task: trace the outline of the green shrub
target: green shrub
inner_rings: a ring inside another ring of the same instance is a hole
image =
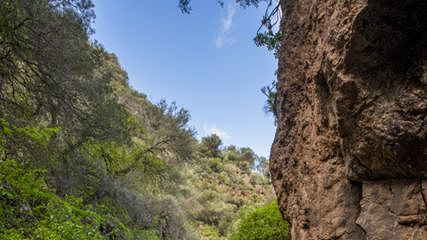
[[[208,163],[209,168],[214,172],[218,172],[216,173],[223,171],[224,167],[222,162],[220,158],[209,158]]]
[[[46,184],[43,178],[45,173],[40,170],[27,169],[12,160],[0,162],[0,239],[24,239],[39,240],[50,239],[54,240],[95,239],[122,239],[126,237],[121,225],[118,227],[116,223],[108,222],[105,218],[91,210],[83,204],[81,199],[73,197],[60,198],[51,191]]]
[[[284,221],[278,208],[277,202],[273,201],[260,208],[252,209],[247,210],[238,224],[237,228],[232,234],[230,239],[233,240],[290,240],[289,225],[286,221]]]
[[[219,240],[223,240],[224,238],[220,236],[220,235],[217,229],[214,227],[210,225],[201,225],[200,228],[200,232],[203,237],[202,239]]]

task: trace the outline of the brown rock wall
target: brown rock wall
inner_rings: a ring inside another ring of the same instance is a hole
[[[298,0],[286,0],[282,3],[283,17],[281,26],[284,36],[279,62],[279,80],[277,105],[278,123],[275,140],[272,147],[271,164],[273,183],[279,198],[281,209],[292,225],[293,239],[425,239],[425,217],[426,207],[423,201],[419,182],[427,177],[427,48],[426,25],[427,0],[402,1],[392,0],[332,0],[328,1]],[[404,206],[408,206],[409,212],[398,212]],[[400,205],[395,203],[402,198]]]

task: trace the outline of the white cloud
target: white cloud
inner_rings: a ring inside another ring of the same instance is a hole
[[[203,129],[204,135],[209,135],[214,134],[218,135],[221,139],[226,140],[230,139],[231,138],[231,134],[224,130],[214,125],[212,125],[204,124]]]
[[[230,31],[233,25],[235,13],[236,11],[236,3],[232,2],[227,6],[226,10],[226,14],[223,19],[222,17],[222,22],[221,29],[218,35],[216,36],[215,41],[215,47],[220,48],[227,44],[231,44],[235,41],[230,35]]]

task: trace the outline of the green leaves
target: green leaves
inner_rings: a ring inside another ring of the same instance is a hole
[[[161,239],[191,239],[187,228],[189,224],[200,224],[212,235],[204,235],[223,239],[229,235],[234,218],[242,206],[270,199],[271,189],[268,180],[254,172],[254,165],[262,160],[249,148],[223,148],[221,140],[217,135],[205,137],[199,145],[195,136],[195,131],[188,125],[190,118],[189,112],[173,103],[152,104],[145,95],[130,89],[126,72],[120,67],[117,58],[89,39],[92,30],[90,24],[94,17],[92,1],[88,0],[5,0],[0,2],[0,96],[0,239],[26,239],[31,240],[58,239]],[[278,48],[279,35],[273,32],[274,23],[265,17],[262,23],[269,31],[265,34],[260,34],[256,41],[258,45],[265,45],[271,50]],[[236,0],[242,6],[257,5],[265,0]],[[180,6],[184,13],[190,13],[190,0],[180,0]],[[273,95],[274,88],[264,88],[265,95]],[[225,2],[218,0],[220,6]]]
[[[201,153],[207,157],[213,157],[211,158],[219,157],[220,153],[220,146],[222,145],[222,141],[218,135],[214,134],[212,134],[212,135],[204,137],[201,139],[201,143],[199,148]]]
[[[92,211],[89,206],[84,205],[81,199],[70,196],[64,198],[60,198],[50,190],[44,180],[45,171],[41,170],[27,169],[13,160],[0,162],[0,239],[19,239],[38,240],[53,239],[64,240],[87,239],[99,239],[112,239],[120,233],[126,230],[119,227],[112,227],[110,231],[106,232],[100,231],[104,225],[109,224],[104,217]]]
[[[60,127],[53,128],[32,126],[18,127],[10,123],[4,118],[0,118],[0,127],[3,135],[8,137],[15,138],[28,138],[36,142],[44,145],[48,143],[52,136],[56,134],[60,131]]]
[[[270,29],[266,30],[268,31],[262,32],[258,32],[253,40],[255,41],[256,46],[260,47],[265,46],[269,51],[273,51],[276,58],[278,58],[278,56],[281,44],[282,39],[282,35],[280,31],[276,32]]]
[[[27,136],[33,140],[39,143],[43,144],[47,144],[49,140],[52,136],[60,131],[60,128],[42,128],[26,126],[27,127],[19,128],[15,128],[15,130],[17,134],[21,134]]]
[[[238,224],[236,231],[231,235],[231,240],[290,240],[289,225],[286,221],[283,220],[276,201],[273,201],[259,208],[251,209],[247,210],[247,212],[243,214],[242,218]]]
[[[265,86],[261,88],[261,91],[265,96],[267,98],[264,106],[264,112],[267,113],[273,113],[274,116],[277,117],[276,108],[277,87],[277,85],[276,81],[273,81],[270,86]]]

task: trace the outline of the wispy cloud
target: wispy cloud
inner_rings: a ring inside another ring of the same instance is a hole
[[[216,36],[215,41],[215,47],[220,48],[227,44],[231,44],[235,41],[233,37],[231,36],[230,35],[230,31],[233,25],[235,13],[236,11],[236,5],[233,0],[229,5],[228,3],[226,10],[226,15],[221,19],[222,21],[221,29],[218,35]]]
[[[231,134],[226,131],[225,130],[218,127],[214,125],[204,124],[203,129],[204,135],[209,135],[214,134],[218,135],[221,139],[226,140],[231,138]]]

